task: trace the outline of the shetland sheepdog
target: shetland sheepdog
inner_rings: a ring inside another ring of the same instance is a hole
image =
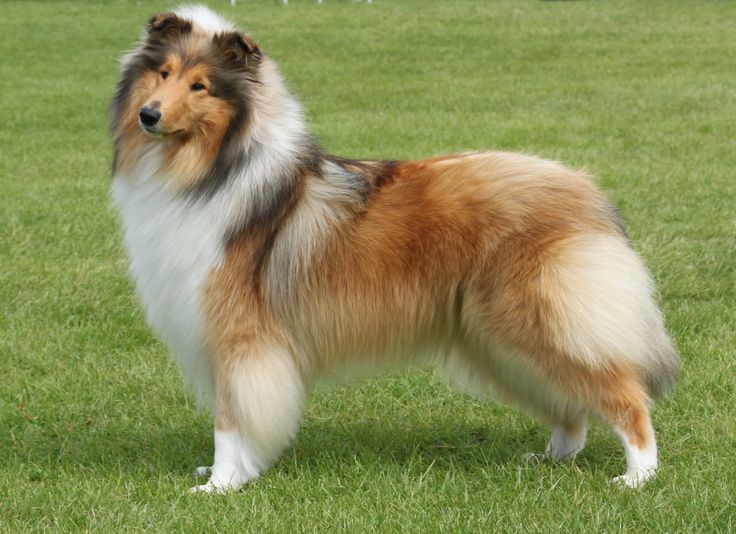
[[[594,413],[612,426],[624,445],[627,469],[616,481],[634,487],[651,478],[657,467],[657,450],[649,409],[651,402],[673,388],[680,365],[654,297],[653,281],[628,239],[614,207],[583,173],[534,157],[502,152],[463,153],[414,161],[350,160],[324,153],[307,130],[299,102],[289,93],[274,62],[253,39],[205,7],[191,6],[151,17],[136,48],[125,56],[111,108],[111,129],[114,142],[112,197],[120,211],[131,274],[150,325],[167,344],[199,398],[214,414],[214,463],[194,472],[209,479],[193,491],[218,492],[237,489],[266,470],[295,437],[310,383],[340,367],[435,362],[465,386],[525,409],[552,428],[544,458],[571,459],[585,445],[587,416]]]

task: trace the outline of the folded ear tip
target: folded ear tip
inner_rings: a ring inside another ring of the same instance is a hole
[[[238,31],[234,31],[221,34],[215,35],[214,40],[227,58],[236,62],[242,66],[248,67],[249,63],[249,58],[257,60],[261,57],[261,52],[256,42],[249,36]]]
[[[239,35],[244,44],[249,50],[251,52],[258,52],[259,50],[258,44],[256,43],[254,39],[247,35],[242,33],[239,34]]]
[[[162,14],[157,14],[151,17],[148,23],[149,29],[156,29],[161,27],[166,19],[172,16],[174,16],[173,13],[160,13]]]
[[[237,46],[250,53],[260,50],[255,40],[246,34],[239,31],[234,31],[221,34],[215,36],[215,40],[219,42],[225,48],[229,48]]]
[[[180,19],[174,12],[168,12],[155,15],[150,19],[147,28],[149,33],[163,33],[167,34],[171,32],[185,33],[191,30],[191,21]]]

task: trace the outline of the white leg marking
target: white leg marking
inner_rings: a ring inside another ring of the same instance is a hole
[[[624,486],[634,488],[640,486],[655,475],[658,465],[656,441],[652,430],[652,437],[649,444],[642,448],[636,446],[629,442],[626,436],[617,427],[615,430],[624,445],[627,464],[627,469],[625,474],[614,478],[613,481]]]
[[[554,426],[552,432],[550,440],[545,451],[545,457],[560,461],[568,459],[572,459],[584,448],[587,435],[587,427],[584,422],[578,426],[573,428],[566,428],[560,425]]]
[[[205,476],[209,477],[212,471],[212,466],[201,466],[196,468],[192,474],[193,479],[194,478],[200,478]]]
[[[239,432],[235,431],[219,431],[215,430],[215,458],[210,477],[206,484],[193,487],[191,492],[222,493],[239,489],[247,482],[258,477],[260,472],[259,461],[252,453],[246,445]],[[200,468],[194,473],[206,474],[207,468]]]
[[[258,353],[260,357],[244,358],[233,367],[227,384],[235,429],[227,431],[215,431],[215,459],[209,481],[205,484],[191,489],[196,492],[221,492],[237,490],[247,482],[257,477],[274,462],[296,435],[305,395],[305,387],[298,370],[289,354],[276,348],[270,348]]]

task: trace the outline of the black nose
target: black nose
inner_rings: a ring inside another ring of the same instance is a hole
[[[160,119],[161,115],[160,111],[151,107],[143,107],[139,113],[139,117],[142,123],[146,126],[152,126],[156,124]]]

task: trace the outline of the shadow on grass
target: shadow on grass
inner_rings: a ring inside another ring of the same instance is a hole
[[[273,469],[290,471],[292,463],[297,468],[321,469],[327,464],[332,469],[353,465],[380,465],[386,463],[405,466],[453,466],[471,470],[489,466],[522,463],[524,453],[537,450],[544,445],[546,430],[540,426],[513,426],[509,423],[497,425],[492,420],[485,426],[464,424],[449,417],[424,420],[421,425],[398,420],[340,422],[308,421],[303,424],[296,441]],[[214,453],[211,422],[205,416],[197,415],[188,420],[180,420],[180,416],[168,421],[147,419],[145,414],[138,420],[112,418],[100,425],[92,421],[67,420],[61,424],[48,425],[38,421],[15,421],[11,434],[6,434],[0,445],[21,463],[34,466],[38,472],[60,467],[93,470],[100,466],[147,473],[189,475],[195,466],[211,464]]]
[[[491,466],[499,466],[524,462],[524,455],[543,446],[545,429],[541,427],[523,428],[506,425],[493,426],[492,420],[485,426],[463,424],[448,417],[443,419],[424,420],[420,426],[398,420],[353,422],[348,424],[338,424],[327,422],[310,422],[304,425],[296,442],[280,464],[287,469],[289,460],[301,467],[317,468],[329,464],[333,466],[358,464],[363,465],[378,465],[385,463],[403,466],[426,467],[433,463],[435,467],[451,467],[470,470]]]

